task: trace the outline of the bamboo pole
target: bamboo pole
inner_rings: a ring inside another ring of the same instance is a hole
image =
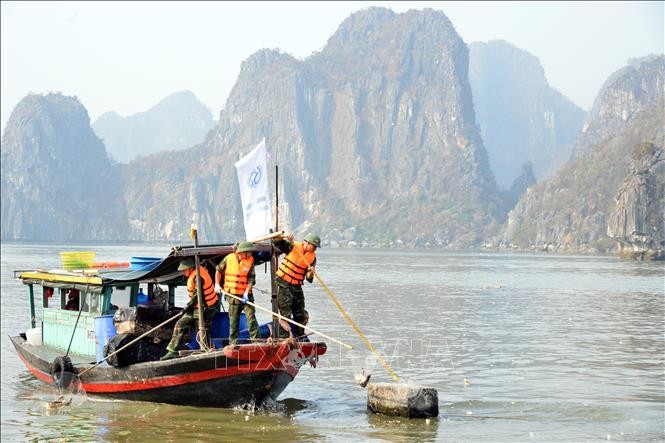
[[[207,336],[204,319],[203,295],[200,271],[200,259],[197,251],[194,256],[195,260],[196,285],[197,293],[198,328],[197,341],[202,350],[208,350],[207,341]],[[195,248],[198,248],[198,230],[196,225],[192,224],[191,227],[191,236],[193,239]]]
[[[179,312],[179,313],[158,325],[146,332],[130,342],[123,346],[119,349],[105,357],[101,360],[85,370],[78,375],[78,378],[94,368],[98,366],[106,360],[116,354],[124,350],[146,336],[184,314],[184,311]]]
[[[277,237],[284,236],[285,232],[286,231],[282,230],[280,231],[279,231],[264,235],[251,240],[253,243],[257,242],[271,239]]]
[[[256,308],[271,314],[275,316],[280,319],[284,320],[290,323],[302,328],[307,329],[323,337],[331,340],[349,349],[354,349],[349,345],[344,343],[334,338],[315,330],[309,326],[303,325],[290,319],[261,306],[249,301],[245,302],[245,303]],[[239,301],[242,301],[242,298],[229,293],[222,290],[222,293],[230,297]]]
[[[334,295],[315,270],[314,271],[314,275],[319,283],[331,299],[347,321],[350,324],[369,350],[376,356],[387,371],[390,374],[394,381],[398,381],[399,378],[380,354],[376,350],[371,343],[349,316],[339,301]]]
[[[367,338],[353,321],[329,288],[323,281],[315,270],[314,275],[319,283],[323,288],[335,304],[349,324],[350,324],[368,348],[380,361],[384,367],[395,381],[399,380],[398,376],[397,376],[384,359],[376,350]]]

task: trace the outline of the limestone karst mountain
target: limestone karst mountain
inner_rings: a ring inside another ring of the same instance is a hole
[[[171,154],[159,154],[127,166],[128,193],[126,197],[134,237],[167,240],[185,234],[191,222],[197,222],[210,240],[243,237],[242,218],[233,163],[265,137],[270,153],[270,163],[280,165],[280,214],[283,226],[301,232],[311,229],[326,235],[332,232],[352,232],[351,240],[387,245],[398,240],[413,245],[424,244],[463,247],[479,244],[485,234],[500,225],[503,209],[476,125],[468,76],[468,49],[444,13],[428,10],[396,14],[384,8],[371,8],[355,14],[344,21],[322,51],[302,61],[275,50],[261,50],[244,62],[238,79],[219,118],[219,124],[205,141],[175,160]],[[152,183],[142,181],[147,174],[152,174]]]
[[[549,85],[538,58],[504,41],[469,43],[470,58],[469,77],[473,93],[476,116],[488,154],[490,165],[499,185],[506,190],[519,174],[524,163],[530,161],[535,176],[539,181],[549,177],[560,169],[570,157],[573,144],[585,121],[587,113]]]
[[[121,163],[126,163],[140,156],[144,156],[157,152],[168,150],[180,150],[188,148],[204,140],[207,133],[214,125],[212,114],[196,97],[191,91],[181,91],[169,95],[147,111],[123,117],[114,112],[108,112],[100,116],[92,125],[95,132],[104,142],[109,156]]]
[[[618,243],[620,252],[629,257],[639,259],[665,259],[665,149],[662,144],[658,147],[654,143],[644,142],[637,145],[631,154],[629,171],[615,198],[616,204],[609,217],[607,235]]]
[[[630,167],[631,154],[645,142],[657,152],[663,145],[665,113],[664,99],[665,55],[637,60],[614,74],[608,79],[596,100],[587,122],[574,147],[575,158],[555,177],[528,190],[509,215],[509,219],[502,242],[525,248],[538,248],[584,252],[613,251],[617,245],[607,234],[609,222],[611,235],[617,238],[628,238],[631,233],[627,226],[617,224],[619,219],[638,225],[649,223],[646,216],[639,220],[621,215],[609,220],[612,213],[632,206],[644,209],[647,200],[657,205],[662,190],[647,186],[643,191],[629,192],[630,175],[636,174],[639,166]],[[626,201],[643,196],[646,189],[652,189],[653,194],[643,201]],[[655,243],[662,241],[661,230],[656,230]],[[654,206],[650,210],[662,213],[662,207]],[[647,164],[657,156],[645,155]],[[659,171],[655,164],[644,169]],[[622,208],[617,208],[616,196]],[[652,182],[662,185],[662,180]]]
[[[515,82],[531,85],[505,114],[520,121],[512,124],[529,143],[520,160],[515,152],[511,188],[497,186],[479,128],[485,124],[476,119],[469,76],[469,52],[445,14],[430,9],[397,14],[384,8],[371,8],[349,16],[321,51],[301,61],[277,50],[259,50],[241,65],[241,72],[215,126],[189,148],[151,153],[121,165],[109,159],[101,140],[92,132],[88,115],[77,99],[60,95],[28,96],[13,112],[2,139],[2,238],[6,240],[59,241],[152,241],[188,244],[190,223],[198,223],[201,242],[233,241],[245,237],[234,163],[265,137],[269,150],[271,190],[275,165],[279,165],[280,226],[300,234],[313,230],[321,234],[324,244],[464,248],[493,244],[584,252],[615,250],[617,242],[633,252],[645,245],[656,250],[662,243],[661,231],[656,228],[662,209],[663,55],[635,61],[609,78],[573,147],[574,158],[550,179],[534,185],[538,162],[554,164],[556,156],[571,150],[558,142],[569,136],[579,110],[548,88],[540,67],[529,56],[517,51],[516,59],[526,58]],[[549,160],[529,161],[530,149],[543,145]],[[521,195],[506,224],[505,215]],[[533,120],[532,132],[525,131],[525,122]],[[530,84],[524,77],[530,71],[535,78]]]
[[[124,200],[124,187],[117,167],[107,157],[103,144],[91,129],[87,111],[77,99],[59,94],[28,95],[16,107],[10,117],[2,141],[1,224],[2,240],[46,241],[115,241],[127,238],[128,230]]]

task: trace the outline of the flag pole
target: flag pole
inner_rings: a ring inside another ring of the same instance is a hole
[[[275,196],[276,194],[275,201],[275,232],[279,231],[278,215],[279,211],[278,205],[279,199],[278,180],[279,174],[278,170],[278,166],[279,165],[275,164]]]
[[[276,275],[278,263],[278,255],[273,245],[272,251],[271,266],[271,304],[272,312],[276,313],[279,309],[277,295],[278,290],[276,282]],[[275,232],[279,232],[278,212],[279,214],[278,203],[279,202],[278,179],[279,175],[277,161],[277,155],[275,155]],[[279,339],[280,333],[280,323],[278,317],[274,316],[273,315],[272,330],[276,332],[275,337]]]
[[[200,274],[200,261],[198,251],[194,254],[195,262],[196,288],[198,323],[198,328],[197,341],[202,350],[207,350],[207,346],[206,327],[204,323],[204,316],[202,282]],[[196,225],[192,224],[191,229],[191,236],[193,239],[195,248],[198,248],[198,229]]]

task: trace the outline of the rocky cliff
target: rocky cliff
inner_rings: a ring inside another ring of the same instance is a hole
[[[519,176],[516,177],[508,191],[504,191],[504,198],[507,203],[508,207],[514,207],[514,206],[522,195],[527,191],[527,189],[536,183],[536,179],[533,170],[532,162],[527,161],[522,166]]]
[[[270,181],[274,180],[274,164],[280,165],[280,227],[302,233],[317,231],[328,245],[425,246],[465,248],[488,244],[587,252],[613,250],[618,242],[630,251],[657,250],[662,246],[662,177],[664,56],[637,60],[608,79],[574,145],[575,158],[550,180],[534,185],[534,166],[526,160],[509,190],[498,191],[476,121],[468,75],[469,52],[444,13],[427,10],[396,14],[384,8],[370,8],[347,18],[321,51],[302,61],[275,50],[260,50],[242,63],[241,72],[216,125],[200,143],[184,150],[155,152],[120,166],[108,159],[101,140],[92,131],[87,113],[76,99],[56,94],[27,97],[13,112],[2,140],[2,239],[9,240],[82,241],[158,241],[187,244],[190,223],[199,224],[201,243],[242,239],[244,230],[234,163],[265,137],[269,151]],[[504,228],[506,210],[522,193]],[[544,110],[538,106],[520,105],[522,109]]]
[[[627,256],[640,259],[649,258],[665,259],[665,151],[662,145],[657,146],[649,142],[644,142],[637,145],[631,154],[629,172],[617,194],[615,209],[610,213],[607,231],[607,235],[618,242],[620,251]]]
[[[558,171],[570,157],[573,144],[585,121],[586,112],[577,106],[548,84],[544,71],[538,59],[526,51],[517,48],[505,41],[475,42],[469,45],[470,56],[469,77],[473,93],[476,115],[488,154],[490,165],[499,185],[507,189],[520,173],[520,169],[525,162],[530,162],[537,180],[548,178]]]
[[[116,167],[108,160],[103,144],[91,129],[88,113],[77,99],[56,94],[26,96],[16,107],[10,117],[2,140],[1,161],[2,166],[1,191],[1,223],[3,240],[49,241],[114,241],[127,238],[128,228],[123,200],[124,188]]]
[[[94,131],[104,142],[108,153],[112,158],[122,163],[126,163],[140,156],[144,156],[157,152],[168,150],[180,150],[188,148],[203,141],[207,133],[214,125],[212,114],[196,97],[191,91],[180,91],[165,98],[147,111],[131,115],[125,118],[114,112],[108,112],[100,116],[93,124]]]
[[[652,55],[632,60],[623,68],[612,74],[605,82],[601,88],[579,138],[573,150],[573,156],[581,155],[590,151],[609,134],[619,131],[640,112],[647,108],[653,107],[663,109],[663,56]]]
[[[509,220],[502,239],[504,244],[522,248],[536,248],[582,252],[592,252],[614,250],[616,244],[606,235],[610,218],[616,207],[615,198],[617,194],[636,197],[641,193],[620,193],[620,188],[630,174],[630,157],[635,147],[646,141],[656,146],[663,146],[664,96],[665,56],[646,58],[635,62],[610,77],[596,100],[587,122],[574,147],[575,158],[555,177],[529,189],[509,215]],[[616,220],[609,231],[621,237],[626,233]],[[624,201],[621,205],[626,209],[631,205]],[[635,202],[636,207],[643,207],[644,202]],[[658,202],[656,193],[649,201]],[[662,213],[662,207],[653,209]]]
[[[159,154],[129,165],[125,170],[128,184],[126,198],[134,239],[175,240],[186,234],[190,223],[196,222],[210,242],[244,236],[234,163],[265,137],[270,153],[270,164],[280,166],[280,217],[283,227],[301,232],[314,229],[330,241],[342,233],[345,240],[387,245],[393,242],[461,247],[479,244],[487,232],[500,225],[503,209],[476,125],[468,76],[468,49],[444,14],[431,10],[396,14],[384,8],[373,8],[354,14],[344,21],[322,51],[303,61],[273,50],[261,50],[244,62],[238,79],[219,118],[219,124],[203,143],[184,152]]]

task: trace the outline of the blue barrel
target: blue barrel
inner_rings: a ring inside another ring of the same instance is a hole
[[[210,336],[213,338],[228,338],[229,332],[229,321],[228,312],[217,312],[213,318],[211,326]]]
[[[213,318],[209,334],[209,338],[211,338],[217,349],[222,340],[228,340],[229,336],[229,321],[228,312],[217,312]],[[200,347],[196,339],[197,330],[192,328],[190,341],[187,345],[191,350],[199,349]],[[239,332],[247,328],[247,322],[245,314],[241,312],[239,323]],[[239,339],[242,338],[242,331],[239,334]],[[195,324],[194,328],[198,328],[198,324]]]
[[[223,342],[228,341],[229,329],[229,321],[228,312],[217,312],[213,318],[210,332],[211,338],[212,343],[216,349],[222,348]]]
[[[102,315],[94,318],[94,326],[96,341],[96,361],[99,362],[104,358],[104,347],[113,336],[117,335],[116,329],[113,323],[113,315]],[[107,364],[105,361],[103,365]]]
[[[271,328],[269,328],[269,325],[272,325],[272,321],[259,324],[259,338],[265,339],[271,336]],[[239,331],[239,339],[244,340],[250,340],[250,334],[249,329],[246,328]]]

